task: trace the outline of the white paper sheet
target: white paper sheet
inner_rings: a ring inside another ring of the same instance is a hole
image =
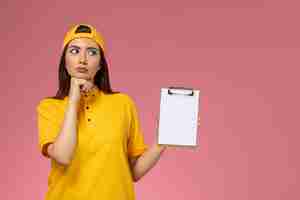
[[[163,144],[183,146],[197,146],[197,136],[198,116],[198,112],[199,96],[200,92],[199,90],[187,89],[161,88],[160,111],[159,121],[158,136],[158,144]],[[169,89],[172,94],[167,93]],[[193,93],[193,96],[188,95]]]

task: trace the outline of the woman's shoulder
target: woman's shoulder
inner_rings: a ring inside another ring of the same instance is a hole
[[[64,106],[65,101],[62,99],[58,99],[51,97],[45,97],[41,99],[38,102],[36,107],[37,111],[41,111],[42,110],[46,111],[59,108]]]
[[[117,93],[113,95],[116,100],[117,101],[127,104],[134,104],[134,98],[130,95],[128,93],[122,92],[118,92],[120,93]]]

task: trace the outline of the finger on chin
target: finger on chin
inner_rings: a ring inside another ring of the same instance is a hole
[[[84,85],[80,85],[82,86],[80,90],[82,91],[80,92],[85,92],[86,91],[86,87]]]

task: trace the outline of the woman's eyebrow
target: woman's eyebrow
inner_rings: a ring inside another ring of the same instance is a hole
[[[88,47],[87,49],[95,50],[99,51],[99,48],[93,47]]]
[[[80,49],[80,47],[75,45],[70,45],[69,48],[73,48]]]
[[[69,48],[73,48],[80,49],[80,47],[76,45],[70,45]],[[98,50],[99,52],[99,48],[95,47],[87,47],[87,49]]]

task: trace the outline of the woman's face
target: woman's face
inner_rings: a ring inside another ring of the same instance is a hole
[[[99,47],[96,42],[88,38],[78,38],[73,40],[69,43],[69,44],[66,50],[65,58],[66,68],[70,76],[87,80],[91,80],[94,81],[94,78],[97,72],[100,68],[99,61],[100,63],[100,51]]]

